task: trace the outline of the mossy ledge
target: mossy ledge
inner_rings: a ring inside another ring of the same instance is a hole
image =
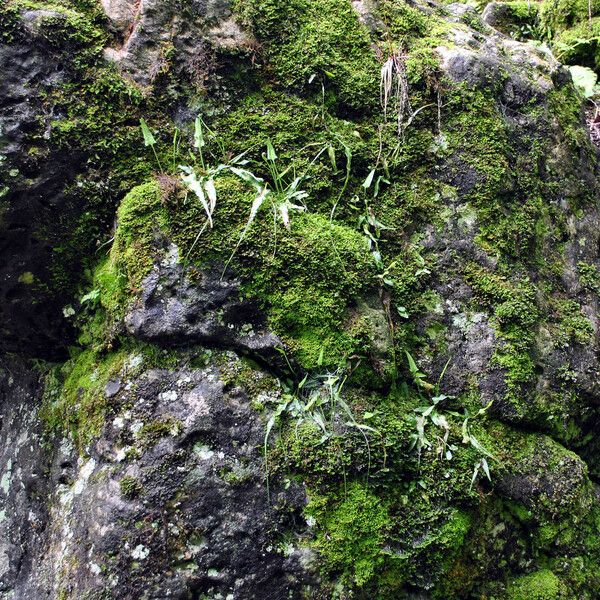
[[[1,221],[15,243],[0,265],[13,286],[6,293],[7,368],[1,371],[0,495],[10,509],[0,511],[23,553],[8,549],[7,591],[16,597],[83,598],[268,598],[377,598],[592,600],[600,587],[600,462],[594,434],[600,422],[599,293],[600,204],[593,113],[560,60],[597,69],[597,4],[572,0],[506,3],[495,25],[484,7],[391,0],[281,0],[159,3],[101,5],[90,0],[9,0],[2,7],[1,57],[10,56],[29,74],[23,102],[0,101],[13,120],[0,188]],[[45,340],[28,349],[37,312],[47,302],[50,309]],[[52,317],[70,333],[56,350]],[[29,329],[19,345],[18,323]]]

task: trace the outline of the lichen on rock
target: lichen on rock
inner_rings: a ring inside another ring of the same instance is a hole
[[[0,197],[2,322],[0,400],[0,598],[136,598],[445,598],[595,598],[600,585],[598,461],[600,238],[598,151],[589,131],[597,115],[565,65],[597,69],[597,4],[572,0],[491,3],[486,6],[399,0],[234,0],[182,1],[8,0],[0,8],[0,65],[7,81],[0,91]]]

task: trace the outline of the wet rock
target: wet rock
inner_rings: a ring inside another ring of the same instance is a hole
[[[63,216],[63,184],[84,167],[79,150],[30,158],[28,130],[45,137],[44,123],[54,120],[42,99],[69,78],[45,52],[41,26],[47,17],[63,18],[50,9],[28,9],[21,14],[25,38],[0,49],[7,85],[0,87],[3,154],[14,168],[0,243],[2,349],[30,354],[68,344],[68,318],[82,322],[83,376],[69,365],[44,387],[35,366],[16,358],[6,359],[0,380],[0,593],[14,600],[70,597],[124,600],[182,598],[268,599],[382,596],[385,585],[402,586],[402,597],[505,597],[510,577],[551,565],[564,578],[568,561],[584,561],[593,549],[598,493],[587,472],[597,477],[597,408],[600,403],[599,300],[596,280],[600,231],[595,159],[561,94],[572,90],[568,72],[547,52],[494,33],[467,5],[455,3],[442,8],[410,3],[413,17],[433,14],[448,21],[431,49],[430,79],[410,83],[409,94],[432,95],[397,146],[416,185],[390,199],[393,208],[421,213],[404,229],[403,215],[369,242],[398,253],[397,275],[405,289],[352,285],[358,296],[331,293],[332,308],[343,295],[344,311],[334,324],[348,336],[331,336],[345,362],[370,363],[374,371],[358,382],[342,379],[343,365],[321,372],[322,351],[316,367],[295,371],[294,357],[282,359],[282,341],[270,331],[259,303],[241,295],[241,284],[210,263],[188,269],[162,230],[155,262],[139,286],[123,286],[118,264],[109,274],[109,293],[74,308],[34,300],[51,247],[42,247],[34,233],[40,220]],[[112,35],[104,55],[160,105],[157,122],[174,115],[188,125],[199,111],[229,114],[233,106],[207,93],[203,85],[224,55],[234,59],[219,67],[236,81],[262,136],[271,126],[271,105],[260,95],[294,95],[274,75],[266,51],[239,25],[228,1],[196,0],[181,7],[158,0],[103,0]],[[294,453],[298,472],[280,472],[267,482],[263,457],[267,419],[286,402],[280,421],[296,429],[277,451]],[[468,119],[470,106],[456,108],[467,125],[446,114],[447,103],[485,102],[485,116],[507,138],[500,149],[493,135],[479,158],[466,150],[463,138],[480,134]],[[330,121],[354,139],[357,173],[368,165],[363,127],[380,125],[380,113],[347,114],[340,108]],[[375,1],[354,1],[353,6],[375,39],[385,30]],[[306,397],[321,407],[340,399],[345,385],[352,408],[326,411],[332,423],[307,418]],[[497,229],[488,240],[489,205],[512,218],[519,231]],[[360,555],[330,547],[330,531],[356,534]],[[319,350],[320,332],[312,330],[310,306],[293,327]],[[427,382],[410,381],[402,353],[412,349]],[[417,193],[421,168],[436,191],[431,212]],[[73,428],[87,429],[90,404],[100,425],[84,446]],[[348,502],[348,484],[362,488],[373,512]],[[161,228],[168,229],[176,198],[160,196]],[[538,194],[537,180],[547,183],[534,216],[518,211]],[[357,237],[353,212],[359,202],[335,215]],[[419,289],[414,313],[392,302],[414,290]],[[566,543],[558,539],[569,520],[587,521]],[[380,195],[365,212],[376,218],[390,188],[380,182]],[[317,526],[304,513],[310,493],[321,519]],[[323,84],[323,121],[335,77]],[[299,270],[301,297],[314,270]],[[435,410],[422,408],[436,393],[446,396]],[[313,188],[329,199],[325,175]],[[68,398],[58,418],[47,409]],[[420,432],[415,415],[433,415]],[[295,97],[312,112],[314,97]],[[363,576],[377,583],[355,592]],[[433,441],[416,452],[420,433]],[[552,226],[561,233],[553,238],[538,233]],[[317,431],[299,433],[302,418]],[[137,175],[138,158],[124,166]],[[320,569],[329,571],[330,582],[318,579]],[[136,256],[136,234],[126,248]],[[384,378],[392,365],[397,382]],[[435,124],[435,93],[441,117]],[[249,68],[240,75],[241,55]],[[495,23],[490,6],[484,20]],[[97,396],[85,396],[96,382]],[[537,143],[549,151],[536,156]],[[136,352],[114,366],[131,348]]]
[[[105,387],[105,396],[108,398],[112,398],[118,393],[121,388],[121,380],[112,380],[114,381],[109,381]]]
[[[81,596],[108,593],[115,599],[187,597],[191,594],[232,594],[236,597],[260,598],[267,587],[273,598],[299,598],[303,587],[315,581],[301,555],[284,552],[284,532],[301,536],[307,526],[300,512],[306,501],[303,490],[295,483],[285,489],[274,484],[268,497],[262,458],[264,422],[249,405],[253,394],[242,387],[227,388],[223,381],[225,371],[239,368],[239,359],[232,354],[220,367],[210,366],[200,369],[142,370],[125,382],[124,390],[115,401],[101,438],[89,448],[89,455],[79,458],[68,445],[43,446],[36,403],[37,379],[17,370],[2,372],[2,429],[0,529],[5,532],[0,550],[0,585],[17,600],[55,596],[61,588]],[[267,383],[267,376],[256,371],[254,381]],[[275,399],[279,392],[275,386],[270,393]]]
[[[10,45],[0,44],[0,69],[2,73],[2,84],[0,88],[0,155],[3,165],[0,181],[0,194],[2,198],[2,217],[0,221],[0,313],[2,324],[0,328],[0,347],[6,351],[23,351],[32,356],[56,356],[62,354],[62,342],[71,336],[71,326],[62,316],[63,303],[43,294],[39,289],[39,282],[47,279],[47,270],[52,254],[52,246],[41,235],[41,223],[52,223],[43,216],[64,209],[63,187],[74,177],[78,156],[61,154],[48,157],[37,143],[31,141],[32,133],[42,137],[44,133],[39,126],[48,118],[43,105],[42,94],[58,88],[64,83],[65,77],[62,66],[43,48],[33,31],[31,39]],[[30,11],[26,13],[30,25],[40,15],[40,11]]]
[[[589,483],[586,464],[575,454],[567,450],[549,438],[540,436],[525,449],[514,468],[516,472],[503,477],[498,484],[499,492],[509,498],[521,503],[530,510],[533,519],[546,517],[557,518],[572,515],[582,519],[590,507],[592,496],[589,492]],[[516,447],[514,452],[519,454],[520,448]]]
[[[233,18],[228,0],[211,0],[192,3],[191,14],[186,18],[173,6],[167,6],[160,0],[140,0],[134,3],[122,0],[107,0],[102,4],[113,25],[121,34],[121,42],[118,46],[106,48],[105,55],[108,60],[115,62],[126,75],[146,88],[152,84],[168,60],[166,55],[171,47],[177,52],[177,65],[189,79],[200,81],[210,67],[216,51],[234,52],[246,49],[254,44],[251,36],[245,32]]]
[[[31,577],[32,570],[36,568],[35,549],[39,549],[46,535],[45,525],[48,519],[49,509],[46,499],[58,482],[48,473],[51,468],[51,455],[45,452],[43,441],[43,427],[39,419],[40,374],[31,365],[3,359],[0,370],[0,593],[10,593],[22,588],[23,595],[15,594],[14,598],[43,597],[41,581]]]
[[[124,320],[128,332],[140,339],[173,345],[196,343],[210,344],[251,354],[266,360],[279,360],[277,348],[282,348],[282,343],[275,335],[267,330],[262,314],[253,302],[239,298],[239,282],[222,277],[218,269],[205,270],[194,280],[178,260],[177,249],[171,245],[171,250],[144,280],[140,297],[129,310]]]
[[[102,0],[102,6],[106,15],[110,21],[112,26],[122,35],[125,35],[130,28],[134,25],[134,21],[138,12],[140,11],[142,2],[139,0]]]

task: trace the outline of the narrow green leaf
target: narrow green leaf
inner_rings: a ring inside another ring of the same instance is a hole
[[[345,425],[349,427],[353,427],[360,430],[368,431],[374,433],[378,433],[377,429],[371,427],[364,424],[360,424],[355,422],[346,422]]]
[[[205,146],[205,143],[203,133],[203,123],[201,117],[197,116],[195,120],[194,129],[194,148],[200,149]]]
[[[140,120],[140,125],[142,132],[145,146],[152,146],[156,144],[156,140],[148,126],[145,120],[142,117]]]
[[[462,435],[463,439],[462,441],[464,444],[469,443],[470,437],[469,433],[468,432],[468,418],[467,418],[463,420],[462,429]]]
[[[477,463],[474,468],[474,470],[472,476],[469,490],[471,490],[475,481],[477,477],[480,465],[481,464]]]
[[[369,189],[373,181],[374,176],[376,172],[374,168],[369,174],[363,183],[362,186],[365,190]]]
[[[214,227],[213,226],[211,205],[206,201],[206,197],[202,185],[192,168],[185,166],[180,166],[180,170],[182,171],[181,178],[183,182],[198,198],[207,216],[210,228]]]
[[[338,171],[336,160],[335,150],[331,144],[329,144],[327,148],[328,154],[334,173],[337,173]]]
[[[491,476],[488,464],[486,459],[484,457],[481,461],[481,464],[484,471],[489,481],[491,482]]]
[[[315,413],[313,416],[313,420],[321,429],[324,433],[327,433],[327,428],[323,418],[322,417],[319,413]]]
[[[248,230],[269,192],[266,186],[264,188],[260,189],[252,204],[249,216],[243,231],[223,270],[223,276],[241,243],[247,234]],[[255,177],[254,175],[247,171],[235,169],[241,173],[250,175],[257,181],[262,181]],[[243,175],[238,175],[241,179],[245,180]],[[231,171],[234,171],[233,167]]]
[[[245,169],[240,169],[236,167],[230,167],[230,171],[243,181],[249,184],[257,190],[257,191],[262,192],[264,185],[264,180],[256,176],[251,172]]]
[[[204,183],[204,189],[209,200],[209,203],[211,214],[215,211],[217,197],[216,196],[216,190],[213,178],[208,178]]]
[[[482,454],[483,454],[488,457],[493,458],[492,454],[486,449],[481,444],[473,435],[469,435],[469,440],[472,446]]]
[[[277,155],[273,146],[269,138],[266,143],[267,153],[267,160],[273,162],[277,159]]]
[[[418,369],[417,365],[412,356],[408,351],[404,351],[407,358],[410,372],[414,375],[418,373]]]

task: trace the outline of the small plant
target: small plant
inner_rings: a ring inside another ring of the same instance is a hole
[[[143,487],[141,483],[137,478],[132,476],[126,475],[119,482],[120,492],[122,497],[128,500],[131,500],[139,496],[143,492]]]
[[[81,305],[88,304],[92,306],[96,306],[100,300],[101,293],[100,289],[93,289],[88,293],[81,297],[80,302]]]
[[[264,452],[267,486],[267,493],[270,498],[268,458],[268,442],[272,431],[275,425],[281,418],[286,417],[294,422],[294,430],[297,436],[300,426],[305,423],[312,423],[318,428],[321,434],[318,444],[322,444],[337,435],[341,435],[351,428],[360,432],[365,440],[370,464],[370,446],[367,434],[377,433],[377,430],[356,420],[350,407],[343,398],[342,391],[350,374],[344,369],[338,369],[337,371],[313,376],[306,375],[298,385],[295,391],[286,393],[278,400],[276,406],[267,423],[264,439]],[[323,361],[321,354],[319,362]]]
[[[143,137],[144,143],[146,147],[150,146],[152,150],[160,172],[163,173],[163,171],[161,163],[156,152],[155,146],[157,142],[154,136],[148,126],[145,120],[142,118],[140,121],[140,125]]]
[[[227,163],[222,163],[212,167],[205,159],[203,149],[205,145],[204,134],[204,128],[212,134],[204,124],[201,118],[197,117],[195,121],[194,132],[194,147],[197,151],[199,164],[189,165],[180,165],[181,179],[185,187],[197,197],[206,215],[206,220],[198,232],[187,254],[186,259],[190,255],[201,236],[207,227],[213,228],[213,216],[217,203],[217,196],[215,180],[226,173],[231,173],[250,186],[255,190],[256,196],[250,213],[249,224],[254,217],[267,192],[264,180],[243,167],[249,162],[243,159],[243,154],[236,157]]]
[[[413,115],[413,111],[410,103],[408,82],[405,63],[406,57],[403,52],[397,50],[392,52],[384,63],[381,69],[380,80],[380,100],[384,114],[384,120],[387,120],[388,107],[392,101],[395,103],[398,134],[401,135],[405,124],[405,117],[411,119]]]
[[[590,68],[577,65],[568,67],[575,86],[582,94],[586,99],[591,99],[600,93],[600,87],[597,83],[597,74]]]
[[[444,408],[445,401],[455,399],[440,392],[441,383],[450,362],[450,358],[446,363],[438,379],[437,384],[433,385],[426,381],[426,376],[419,368],[416,362],[410,353],[406,351],[410,374],[420,396],[424,392],[430,394],[429,404],[414,408],[415,433],[411,434],[411,448],[416,449],[419,463],[423,449],[432,448],[434,444],[427,436],[427,430],[433,428],[436,454],[439,459],[452,460],[454,454],[458,449],[458,445],[449,442],[452,420],[462,419],[461,431],[463,444],[472,446],[482,457],[475,463],[470,485],[471,489],[481,469],[491,482],[491,476],[487,458],[495,458],[480,442],[472,432],[471,425],[474,420],[486,414],[492,403],[480,409],[473,415],[465,408],[463,414]]]
[[[280,218],[286,229],[290,229],[290,211],[305,211],[306,207],[303,202],[308,197],[308,193],[299,187],[304,177],[297,177],[294,171],[291,182],[286,177],[293,168],[293,164],[281,171],[278,161],[278,156],[271,141],[267,139],[266,146],[266,153],[262,154],[263,161],[270,175],[270,180],[264,184],[264,180],[260,179],[263,186],[253,203],[248,220],[236,245],[225,266],[223,273],[225,272],[243,240],[263,203],[268,198],[272,208],[274,228],[274,247],[276,252],[277,226],[277,219]],[[320,156],[320,152],[314,160]]]
[[[192,193],[199,201],[206,217],[186,255],[187,260],[205,230],[214,226],[214,214],[217,207],[217,189],[215,183],[218,178],[226,174],[232,174],[255,190],[256,194],[245,226],[235,247],[225,265],[224,274],[263,204],[268,199],[272,208],[274,219],[274,237],[276,241],[276,229],[277,219],[281,220],[284,226],[290,229],[290,211],[306,211],[304,201],[308,196],[307,192],[300,187],[304,177],[296,175],[293,164],[284,169],[280,167],[278,156],[271,141],[266,141],[266,152],[262,155],[264,167],[270,176],[268,181],[256,175],[246,167],[250,162],[243,158],[247,151],[226,162],[214,164],[209,163],[204,150],[206,145],[205,132],[219,145],[219,140],[198,115],[194,124],[194,138],[193,146],[197,152],[190,152],[191,164],[179,164],[181,182],[188,193]],[[161,163],[155,148],[157,141],[145,121],[141,119],[140,124],[145,146],[151,146],[160,171],[164,175]],[[172,162],[174,166],[180,153],[181,136],[176,129],[173,139],[172,148]],[[311,164],[327,151],[335,171],[335,151],[331,144],[326,144],[316,155]],[[347,185],[350,175],[348,162],[344,190]],[[226,155],[224,149],[221,145],[222,154]],[[349,150],[346,146],[346,154],[348,158]]]
[[[595,36],[591,37],[579,38],[572,39],[569,43],[558,41],[553,41],[553,47],[556,51],[556,56],[557,60],[562,61],[566,56],[571,55],[575,52],[580,53],[582,51],[578,48],[581,46],[592,46],[600,41],[600,36]]]
[[[368,204],[365,200],[365,212],[359,218],[358,223],[367,241],[368,247],[378,268],[383,271],[385,268],[379,247],[381,232],[389,228],[378,220]]]

